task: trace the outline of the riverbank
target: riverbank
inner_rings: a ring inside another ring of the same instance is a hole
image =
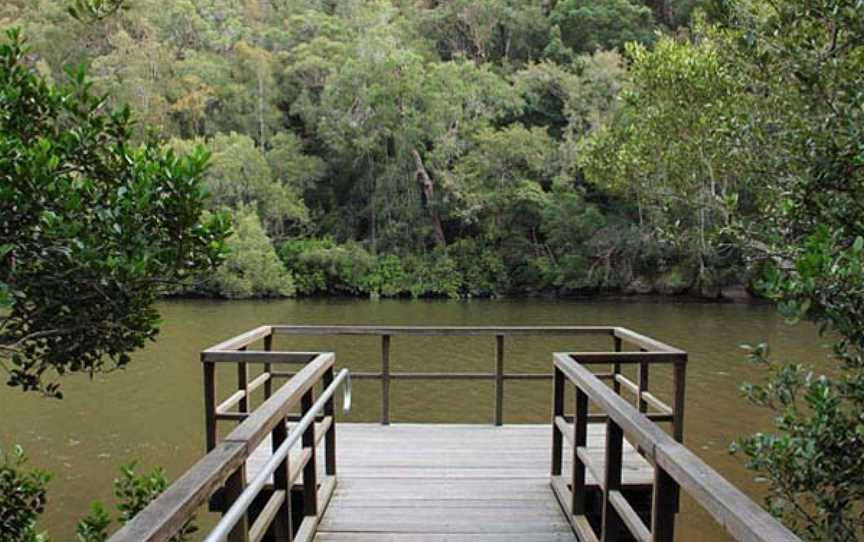
[[[718,303],[771,304],[771,301],[752,292],[742,285],[733,285],[718,289],[720,294],[710,297],[705,297],[691,291],[675,293],[662,293],[652,290],[641,292],[618,290],[590,291],[568,291],[562,292],[553,290],[525,291],[487,295],[464,296],[424,295],[415,297],[406,292],[391,296],[383,296],[372,294],[356,294],[343,291],[306,294],[296,293],[290,296],[236,297],[213,295],[201,292],[187,291],[167,295],[164,299],[177,301],[188,300],[219,300],[244,301],[269,299],[320,300],[334,299],[353,300],[380,300],[384,299],[397,300],[459,300],[463,301],[476,300],[560,300],[564,301],[642,303]]]

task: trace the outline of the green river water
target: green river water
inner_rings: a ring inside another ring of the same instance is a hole
[[[263,323],[307,324],[470,325],[616,325],[628,327],[690,352],[685,419],[685,443],[718,471],[755,498],[760,497],[761,483],[727,449],[734,437],[769,426],[769,414],[748,408],[736,389],[743,380],[758,379],[761,372],[748,365],[739,344],[768,341],[776,354],[790,360],[823,363],[828,353],[812,326],[788,326],[770,305],[681,303],[663,301],[568,301],[533,299],[486,301],[377,301],[331,299],[272,301],[172,301],[161,304],[164,323],[158,341],[136,355],[129,369],[88,379],[77,375],[63,380],[64,401],[51,400],[0,387],[0,446],[7,448],[16,441],[25,447],[32,463],[53,473],[48,509],[42,524],[57,541],[72,540],[75,520],[85,514],[92,499],[112,502],[111,489],[118,465],[136,458],[145,468],[161,464],[174,479],[204,452],[201,369],[198,355],[201,349]],[[392,422],[450,422],[489,423],[493,412],[493,382],[397,381],[392,384]],[[392,371],[492,371],[494,367],[494,338],[445,338],[397,337],[392,340]],[[610,349],[609,338],[524,338],[509,339],[505,349],[507,372],[550,371],[552,351]],[[278,338],[276,349],[336,351],[338,365],[357,370],[380,370],[380,341],[375,337],[295,338]],[[507,382],[505,393],[505,423],[548,423],[550,384],[544,381]],[[354,383],[354,408],[347,421],[376,421],[380,407],[379,383],[366,381]],[[723,540],[706,515],[692,512],[692,503],[684,503],[679,540]],[[669,378],[659,370],[650,383],[666,398]],[[226,397],[233,382],[222,377],[220,397]]]

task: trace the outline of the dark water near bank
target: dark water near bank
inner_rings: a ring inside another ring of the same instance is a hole
[[[66,399],[56,402],[2,387],[0,393],[0,446],[7,448],[15,441],[25,446],[33,464],[53,472],[48,510],[42,525],[58,540],[72,540],[75,519],[85,514],[92,499],[112,502],[111,487],[119,464],[136,458],[145,466],[163,465],[172,479],[196,460],[204,450],[200,350],[214,343],[262,323],[432,325],[619,325],[629,327],[690,352],[685,421],[685,443],[706,461],[754,497],[760,495],[760,485],[726,449],[737,435],[768,427],[769,415],[747,407],[736,390],[741,381],[758,378],[761,373],[748,365],[739,344],[768,340],[776,354],[790,360],[823,363],[827,353],[814,329],[805,325],[790,327],[767,305],[650,302],[514,300],[455,302],[336,300],[253,302],[182,301],[163,303],[164,327],[157,342],[135,356],[130,369],[96,378],[72,377],[63,382]],[[392,384],[392,421],[490,422],[493,408],[492,382],[397,381]],[[494,338],[396,338],[392,339],[392,371],[491,371],[494,366]],[[609,349],[609,339],[513,338],[506,346],[506,370],[511,372],[550,371],[552,351]],[[380,366],[380,345],[377,338],[278,339],[277,349],[336,350],[338,363],[356,370],[377,370]],[[507,382],[505,394],[505,423],[548,422],[550,384],[546,382]],[[377,421],[381,396],[376,382],[355,382],[352,421]],[[707,518],[689,513],[691,506],[685,503],[681,539],[722,540]],[[652,372],[652,384],[664,398],[669,381],[666,374]],[[227,395],[231,379],[224,373],[222,398]]]

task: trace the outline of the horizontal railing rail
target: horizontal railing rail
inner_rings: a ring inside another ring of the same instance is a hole
[[[277,542],[292,540],[311,540],[320,515],[325,510],[336,484],[335,417],[333,392],[347,381],[348,373],[344,370],[335,376],[335,354],[326,352],[315,354],[294,376],[273,393],[257,408],[247,414],[242,422],[218,443],[214,433],[211,447],[208,433],[208,453],[196,463],[112,537],[108,542],[167,542],[181,530],[200,508],[217,496],[222,510],[233,510],[232,517],[236,519],[226,534],[229,542],[259,542],[268,534]],[[281,455],[266,479],[272,479],[272,492],[255,518],[247,513],[248,493],[242,502],[242,512],[233,506],[247,490],[247,462],[269,435],[273,451]],[[302,476],[303,520],[292,539],[290,491]],[[220,348],[241,348],[264,335],[257,335],[258,329],[221,344]],[[317,474],[316,448],[324,440],[324,475],[320,481]],[[302,417],[290,434],[286,422],[299,405]],[[215,392],[205,381],[205,394],[211,411],[215,411]],[[314,387],[320,383],[325,390],[316,403]],[[301,449],[290,449],[292,441],[302,438]],[[350,406],[350,396],[343,401]]]
[[[626,530],[633,539],[642,542],[671,542],[674,538],[674,527],[680,491],[691,497],[738,541],[776,542],[799,541],[797,537],[754,502],[651,420],[643,412],[628,403],[585,366],[590,362],[608,362],[606,358],[578,353],[556,353],[554,357],[553,406],[552,416],[553,438],[552,487],[574,530],[582,541],[618,542]],[[654,475],[650,521],[646,524],[627,499],[622,486],[622,461],[625,436],[653,466]],[[598,407],[606,417],[605,449],[599,489],[602,493],[602,517],[598,533],[592,526],[587,514],[587,499],[586,468],[593,472],[599,471],[588,463],[592,460],[587,451],[587,428],[589,421],[589,403]],[[564,400],[565,380],[575,387],[575,409],[572,426],[564,416]],[[566,439],[572,450],[572,469],[570,481],[562,476],[562,436]],[[642,343],[649,348],[660,347],[649,339]],[[673,359],[672,363],[684,364]]]
[[[206,350],[202,354],[206,398],[208,450],[215,446],[218,421],[242,421],[248,414],[248,399],[253,391],[263,386],[267,398],[274,379],[291,377],[294,373],[272,367],[306,363],[317,354],[313,352],[272,352],[274,336],[373,336],[381,339],[380,371],[371,372],[352,371],[352,378],[359,380],[377,380],[381,382],[381,423],[387,425],[391,420],[391,382],[398,380],[492,380],[495,384],[492,420],[496,426],[504,423],[505,382],[547,380],[553,378],[551,373],[506,372],[505,367],[505,337],[604,336],[612,338],[615,352],[584,353],[598,362],[611,363],[615,389],[635,392],[641,410],[646,411],[656,398],[647,389],[649,364],[686,359],[685,352],[625,328],[613,326],[382,326],[356,325],[266,325],[249,331]],[[392,337],[495,337],[495,355],[492,370],[488,372],[461,372],[449,371],[403,372],[393,370],[391,356]],[[217,405],[214,395],[216,365],[230,363],[237,365],[237,392]],[[678,418],[676,434],[680,439],[682,432],[683,399],[677,412],[655,412],[649,415],[657,421],[671,421]],[[639,382],[633,382],[621,373],[621,365],[640,363]],[[250,381],[248,374],[248,365],[263,365],[263,373]],[[263,340],[264,350],[250,350],[251,345]],[[624,344],[640,350],[635,352],[622,352]]]

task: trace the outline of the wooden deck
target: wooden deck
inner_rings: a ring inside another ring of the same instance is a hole
[[[432,540],[446,542],[464,540],[473,542],[531,540],[541,542],[575,539],[569,523],[563,514],[550,486],[550,442],[552,430],[549,425],[454,425],[404,424],[390,425],[341,423],[337,431],[338,485],[318,528],[317,540],[324,542],[415,542]],[[654,470],[631,446],[625,445],[623,479],[624,486],[650,488]],[[588,449],[595,461],[587,474],[590,485],[597,485],[593,478],[603,472],[604,426],[592,423],[589,427]],[[270,443],[265,441],[249,460],[247,477],[252,478],[269,455]],[[569,471],[569,462],[565,462],[565,471]]]
[[[206,542],[422,542],[555,541],[579,539],[583,542],[674,542],[680,495],[687,494],[739,542],[801,542],[798,538],[682,444],[687,353],[625,328],[608,326],[507,327],[307,326],[263,325],[202,351],[207,454],[110,538],[110,542],[168,542],[207,504],[224,515],[206,536]],[[494,380],[493,425],[390,424],[390,383],[399,379]],[[469,373],[447,366],[448,372],[392,372],[389,340],[420,336],[495,336],[494,373]],[[612,339],[612,351],[553,352],[551,374],[505,371],[504,341],[530,336],[605,336]],[[381,372],[354,372],[346,367],[336,370],[336,353],[275,350],[276,335],[369,335],[381,338]],[[548,425],[503,425],[505,381],[552,379],[551,416]],[[337,424],[334,393],[343,391],[343,404],[350,404],[350,376],[381,381],[381,424]],[[651,368],[671,371],[672,399],[668,403],[649,389]],[[237,391],[220,401],[216,377],[218,366],[236,373]],[[219,422],[240,423],[227,433],[218,431]],[[568,385],[574,389],[572,409],[565,408]],[[255,407],[253,391],[263,387],[263,402]],[[249,366],[260,366],[261,372],[250,379]],[[638,374],[634,381],[622,370],[628,366]],[[669,423],[669,434],[657,423]],[[276,389],[275,379],[288,379]]]

